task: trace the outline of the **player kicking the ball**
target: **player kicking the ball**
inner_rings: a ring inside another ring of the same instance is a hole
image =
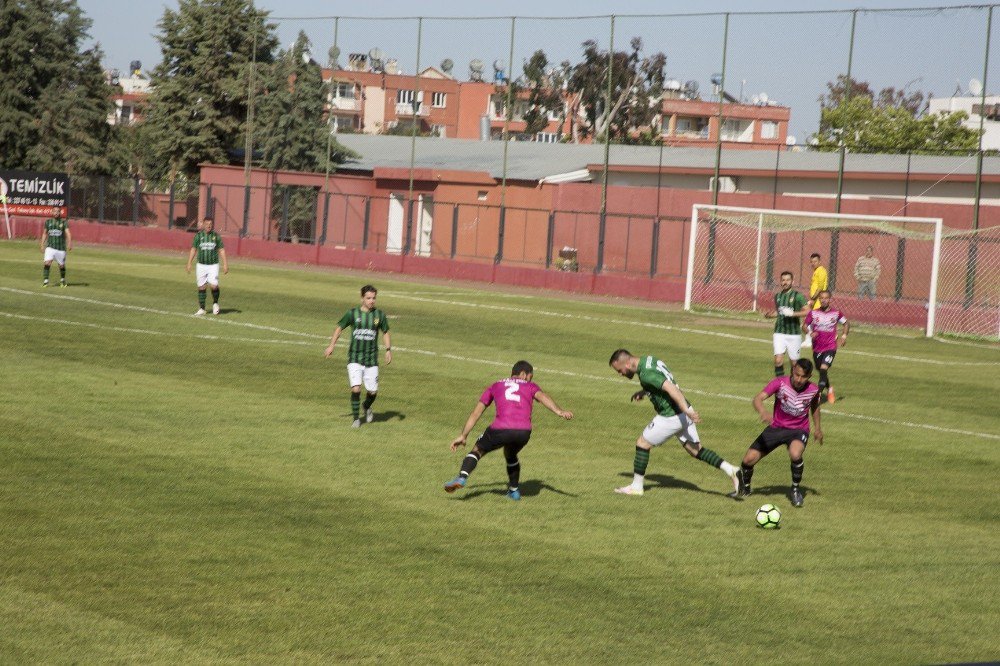
[[[676,436],[688,453],[693,457],[719,469],[733,480],[735,491],[730,496],[740,500],[744,490],[742,471],[726,461],[713,451],[701,446],[695,423],[700,423],[700,416],[688,402],[668,369],[662,361],[652,356],[637,357],[624,349],[618,349],[611,356],[609,364],[619,374],[629,379],[638,375],[642,389],[631,396],[632,401],[638,401],[648,396],[657,414],[637,440],[634,464],[634,475],[632,484],[616,489],[616,493],[628,495],[642,495],[644,491],[644,479],[651,449]]]
[[[444,485],[445,491],[451,493],[465,486],[470,475],[482,457],[493,450],[503,448],[506,460],[509,484],[507,494],[511,500],[520,500],[521,496],[519,488],[520,465],[518,454],[530,439],[532,426],[531,420],[533,403],[537,401],[562,418],[569,420],[574,416],[571,412],[562,409],[536,384],[532,382],[533,368],[531,364],[522,360],[513,365],[510,378],[500,380],[487,387],[470,414],[460,435],[452,441],[450,447],[453,452],[465,445],[468,436],[490,403],[496,403],[496,418],[478,439],[470,453],[464,457],[459,475]]]
[[[809,381],[813,366],[808,359],[800,359],[794,364],[791,378],[785,376],[773,378],[753,399],[753,407],[767,426],[749,448],[744,456],[741,467],[745,485],[742,496],[750,496],[753,469],[759,460],[780,446],[787,446],[791,464],[792,486],[790,496],[793,507],[803,506],[803,495],[799,487],[804,471],[803,454],[810,435],[809,418],[812,414],[814,438],[822,445],[822,433],[820,423],[819,387]],[[773,415],[768,414],[763,404],[765,399],[774,395]]]

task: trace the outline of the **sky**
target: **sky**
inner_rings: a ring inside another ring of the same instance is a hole
[[[698,81],[704,99],[711,96],[711,74],[721,72],[725,50],[726,91],[749,102],[763,97],[791,108],[790,133],[802,144],[816,131],[820,110],[818,99],[826,90],[826,83],[847,70],[849,55],[854,79],[869,81],[874,89],[891,86],[943,97],[967,93],[972,79],[984,80],[987,9],[929,9],[947,5],[931,0],[871,0],[861,5],[825,0],[811,0],[807,9],[824,13],[807,15],[800,0],[673,0],[620,0],[605,3],[589,0],[508,1],[502,5],[453,0],[344,2],[325,0],[257,0],[256,5],[270,12],[282,45],[288,47],[302,29],[312,41],[314,58],[325,66],[335,33],[343,64],[348,53],[366,53],[377,46],[407,73],[415,71],[420,37],[420,69],[452,59],[456,78],[465,80],[471,59],[484,61],[489,76],[496,60],[506,70],[511,48],[511,16],[519,17],[514,22],[514,76],[520,75],[520,64],[537,49],[544,49],[551,63],[579,60],[583,40],[596,39],[603,50],[611,40],[611,16],[614,12],[615,50],[626,48],[632,37],[642,37],[645,52],[665,52],[668,78]],[[77,0],[92,22],[91,37],[104,50],[106,67],[127,71],[130,61],[140,60],[146,72],[161,61],[157,24],[165,8],[177,9],[177,1]],[[985,76],[987,93],[1000,89],[1000,15],[992,27],[990,67]],[[854,53],[850,53],[851,9],[862,9],[855,25]],[[725,41],[725,12],[731,12]],[[455,20],[460,17],[481,17],[477,20]]]

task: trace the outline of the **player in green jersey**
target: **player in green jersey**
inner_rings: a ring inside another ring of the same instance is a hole
[[[44,254],[43,259],[43,287],[48,287],[51,263],[54,259],[59,266],[60,274],[60,287],[66,287],[66,253],[72,249],[72,242],[70,230],[67,221],[63,219],[61,207],[56,206],[51,209],[52,217],[46,220],[44,225],[40,243],[41,248]]]
[[[363,405],[366,423],[371,423],[374,417],[372,405],[377,397],[379,373],[378,358],[378,334],[381,330],[385,349],[385,364],[391,363],[392,357],[388,318],[383,311],[375,307],[377,289],[371,285],[366,285],[361,288],[361,301],[360,306],[347,311],[340,320],[324,353],[325,357],[329,358],[342,332],[349,327],[353,329],[348,350],[348,374],[351,393],[352,427],[361,427],[360,410]],[[362,406],[360,397],[362,382],[366,390],[366,396]]]
[[[661,444],[671,437],[676,436],[686,451],[693,457],[721,470],[732,480],[735,492],[730,495],[737,499],[741,498],[744,490],[742,471],[737,467],[727,462],[715,452],[702,446],[695,425],[701,421],[700,416],[689,403],[676,383],[672,374],[662,361],[651,355],[640,357],[634,356],[626,349],[617,349],[611,356],[609,364],[619,374],[629,379],[638,375],[642,389],[631,396],[631,401],[638,401],[648,396],[657,414],[637,439],[634,463],[634,477],[630,485],[615,489],[616,493],[630,495],[643,495],[644,489],[643,484],[651,448]]]
[[[195,234],[189,254],[186,271],[191,272],[192,263],[197,255],[197,271],[196,269],[199,308],[194,315],[200,316],[206,314],[207,286],[211,286],[213,301],[212,313],[216,315],[220,313],[220,298],[219,277],[220,257],[223,272],[228,274],[228,264],[223,241],[220,235],[214,231],[214,220],[210,217],[205,217],[200,230]]]
[[[775,309],[763,312],[766,318],[776,318],[773,336],[774,366],[774,376],[784,376],[784,355],[787,351],[791,367],[799,359],[802,343],[800,316],[804,317],[810,310],[810,304],[805,296],[792,288],[793,274],[789,271],[783,271],[780,276],[781,290],[774,295]]]

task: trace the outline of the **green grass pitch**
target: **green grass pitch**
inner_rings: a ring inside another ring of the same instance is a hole
[[[735,463],[762,428],[749,400],[772,376],[767,323],[697,315],[639,302],[577,300],[560,294],[526,292],[235,260],[222,283],[222,316],[197,318],[193,277],[184,273],[185,256],[81,246],[69,254],[69,289],[41,289],[41,257],[34,242],[0,243],[0,628],[0,662],[719,663],[933,663],[997,659],[1000,487],[999,349],[994,346],[929,340],[897,332],[858,328],[830,372],[840,400],[822,413],[826,442],[807,448],[802,510],[790,507],[788,455],[780,449],[757,466],[752,500],[733,502],[727,478],[670,442],[652,453],[644,498],[616,496],[611,489],[630,480],[635,440],[652,415],[648,402],[627,402],[638,386],[614,375],[606,361],[617,346],[663,357],[702,415],[703,443]],[[522,502],[506,500],[503,455],[484,457],[466,489],[447,496],[441,485],[457,472],[462,456],[447,449],[483,389],[523,357],[536,365],[535,380],[576,418],[567,423],[538,406],[533,439],[522,454]],[[336,322],[367,281],[379,287],[378,304],[390,315],[395,361],[383,369],[375,423],[352,430],[342,341],[329,361],[321,355]],[[758,530],[753,515],[766,502],[783,509],[781,530]]]

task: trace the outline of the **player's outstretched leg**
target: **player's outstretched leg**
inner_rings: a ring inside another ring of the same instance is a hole
[[[469,476],[476,467],[480,459],[481,455],[475,449],[464,457],[459,474],[454,478],[446,483],[444,487],[445,491],[451,493],[460,488],[464,488],[467,482]]]
[[[702,446],[697,442],[685,442],[683,444],[686,451],[695,458],[719,469],[730,478],[733,484],[734,490],[730,496],[736,499],[741,498],[745,489],[745,485],[741,469],[729,463],[712,450]]]
[[[370,423],[373,421],[374,417],[372,406],[377,397],[377,392],[367,392],[366,397],[363,404],[363,408],[365,413],[365,422]]]
[[[634,461],[634,474],[632,484],[615,489],[615,493],[627,495],[640,496],[644,494],[644,478],[649,460],[650,449],[641,447],[637,443]]]

